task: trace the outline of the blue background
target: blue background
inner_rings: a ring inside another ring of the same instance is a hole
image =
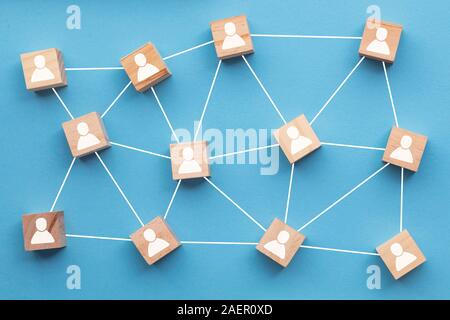
[[[377,1],[384,20],[402,23],[404,28],[396,62],[388,69],[400,126],[430,137],[419,173],[405,175],[404,226],[411,232],[429,261],[399,281],[394,281],[378,257],[301,249],[288,268],[283,270],[250,246],[207,246],[185,245],[152,267],[147,265],[131,243],[69,238],[65,249],[44,253],[28,253],[23,250],[21,213],[49,211],[71,159],[61,126],[67,115],[51,91],[36,93],[25,90],[19,54],[53,46],[63,51],[66,67],[90,67],[119,66],[119,59],[147,41],[154,42],[163,57],[210,40],[209,21],[243,13],[247,15],[252,33],[361,36],[369,1],[127,1],[76,1],[82,12],[82,30],[65,29],[67,1],[17,1],[13,3],[2,0],[0,26],[1,121],[0,194],[1,212],[0,235],[0,298],[269,298],[282,299],[307,298],[450,298],[448,269],[450,264],[449,197],[449,124],[450,114],[448,1]],[[311,120],[358,60],[359,40],[276,39],[254,38],[255,53],[248,58],[287,120],[304,113]],[[386,170],[304,230],[307,245],[369,251],[399,232],[400,169],[390,165]],[[313,125],[321,141],[384,147],[393,119],[381,63],[366,60]],[[356,150],[324,146],[296,166],[288,224],[298,228],[381,166],[382,151]],[[55,209],[64,210],[67,233],[126,237],[140,226],[94,155],[77,161]],[[258,242],[263,232],[204,181],[182,183],[167,221],[181,240]],[[223,63],[206,115],[203,128],[278,128],[282,123],[241,58]],[[171,178],[170,161],[112,146],[100,154],[145,222],[164,213],[176,184]],[[210,45],[166,61],[174,76],[155,87],[174,127],[192,129],[193,121],[199,119],[217,63],[214,47]],[[278,175],[261,176],[259,165],[213,165],[212,180],[267,228],[275,216],[283,219],[290,171],[288,161],[281,155]],[[151,93],[139,94],[131,87],[104,119],[111,140],[168,155],[170,132]],[[103,112],[129,80],[123,70],[90,72],[68,72],[68,87],[58,90],[75,117],[94,111]],[[74,263],[82,267],[82,290],[66,290],[66,267]],[[375,264],[382,268],[381,290],[368,290],[366,267]]]

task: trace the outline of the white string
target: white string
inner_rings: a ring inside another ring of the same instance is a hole
[[[389,95],[390,100],[393,112],[395,124],[397,128],[399,126],[395,107],[393,98],[391,90],[390,83],[388,78],[386,66],[384,61],[382,61],[385,77]]]
[[[294,35],[274,34],[251,34],[252,37],[256,37],[277,38],[297,38],[318,39],[340,39],[359,40],[363,38],[359,36],[338,36],[308,35]]]
[[[218,158],[226,157],[235,155],[245,153],[266,149],[279,146],[279,144],[273,144],[271,145],[253,148],[248,149],[234,152],[213,156],[208,158],[211,160]]]
[[[251,220],[263,230],[266,231],[266,229],[257,221],[247,212],[243,209],[226,194],[218,187],[211,181],[206,177],[203,178],[211,185],[221,194],[228,200],[243,213]]]
[[[221,242],[203,241],[180,241],[181,244],[192,244],[211,245],[253,245],[251,246],[256,245],[259,243],[253,242]]]
[[[181,244],[209,245],[230,245],[253,246],[258,245],[258,242],[236,242],[214,241],[180,241]],[[359,251],[349,250],[331,248],[312,246],[305,245],[301,245],[301,248],[318,250],[325,251],[331,251],[335,252],[357,254],[363,255],[380,256],[376,253]],[[130,242],[133,241],[129,238],[107,237],[100,236],[80,235],[70,234],[66,234],[66,237],[73,238],[95,239],[104,240],[121,241]]]
[[[206,99],[198,125],[198,126],[194,135],[194,137],[193,141],[196,141],[198,135],[200,131],[205,113],[208,106],[213,89],[215,85],[216,79],[218,75],[220,68],[222,60],[220,58],[211,84],[211,85]]]
[[[287,223],[289,209],[291,193],[292,188],[292,184],[294,172],[295,163],[294,162],[291,166],[290,178],[289,183],[288,194],[286,204],[285,214],[284,223]]]
[[[124,67],[69,67],[64,69],[67,71],[96,71],[115,70],[124,70]],[[214,41],[212,40],[195,46],[190,48],[176,53],[163,58],[163,60],[168,60],[172,58],[183,54],[194,50],[208,45],[213,43]]]
[[[169,212],[171,208],[171,207],[176,195],[182,180],[180,179],[177,184],[170,201],[167,208],[163,219],[166,220]]]
[[[256,242],[236,242],[214,241],[180,241],[181,244],[211,245],[231,245],[254,246],[259,244]],[[301,248],[318,250],[325,251],[331,251],[335,252],[357,254],[362,255],[379,256],[378,253],[359,251],[339,249],[322,247],[303,245],[301,245]],[[121,241],[130,242],[133,241],[129,238],[107,237],[100,236],[80,235],[70,234],[66,234],[66,237],[73,238],[95,239],[104,240]]]
[[[267,97],[278,114],[282,120],[285,125],[287,123],[285,119],[276,105],[264,86],[249,63],[248,62],[244,55],[240,56],[242,57],[249,69],[255,78]]]
[[[109,106],[104,112],[101,116],[102,119],[110,110],[116,103],[119,99],[121,97],[131,84],[132,82],[130,81],[122,90]]]
[[[62,183],[58,191],[53,203],[51,207],[50,212],[53,212],[54,209],[61,193],[69,176],[76,159],[75,156],[72,160],[70,165],[66,173]]]
[[[363,56],[354,67],[346,77],[340,84],[330,97],[321,108],[319,111],[312,120],[311,119],[310,125],[312,125],[318,117],[332,100],[334,97],[340,90],[359,66],[365,58],[364,56]]]
[[[401,175],[400,192],[400,232],[404,231],[403,230],[403,204],[404,186],[404,168],[401,168]]]
[[[112,142],[109,143],[111,144],[120,147],[136,151],[147,154],[163,158],[167,159],[171,159],[171,157],[157,153],[141,149],[118,143]]]
[[[152,86],[151,88],[152,92],[156,100],[159,107],[162,112],[165,119],[177,143],[180,143],[178,138],[167,115],[158,97],[154,88]]]
[[[118,190],[122,196],[133,213],[141,225],[144,226],[144,224],[143,222],[126,196],[117,182],[97,152],[95,152],[96,155],[105,170],[108,174]]]
[[[214,41],[212,40],[207,42],[206,42],[196,46],[190,48],[176,53],[163,58],[163,60],[168,60],[172,58],[183,54],[194,50],[205,46],[213,43]]]
[[[122,67],[76,67],[72,68],[65,68],[66,71],[94,71],[111,70],[124,70],[124,68]]]
[[[341,147],[351,148],[362,149],[373,150],[384,151],[385,149],[386,148],[373,147],[354,145],[344,144],[325,142],[321,142],[322,145],[332,146]]]
[[[110,237],[96,236],[84,235],[66,234],[66,237],[76,238],[95,239],[105,240],[124,241],[133,241],[129,238],[124,238]]]
[[[318,214],[312,219],[300,228],[299,227],[298,231],[301,231],[316,220],[335,206],[355,191],[362,186],[367,182],[374,177],[388,166],[389,166],[389,162],[382,167],[373,173],[368,177],[361,182],[356,186],[333,203],[321,212]]]
[[[53,91],[56,96],[64,108],[66,112],[67,112],[71,119],[75,119],[74,118],[70,111],[55,89],[56,88],[52,88]]]
[[[338,249],[322,247],[312,246],[305,245],[301,245],[301,248],[311,249],[327,251],[331,251],[338,252],[347,253],[364,255],[379,256],[379,254],[378,253],[368,252],[358,251],[350,250]]]

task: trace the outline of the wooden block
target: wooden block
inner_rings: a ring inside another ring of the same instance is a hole
[[[121,59],[121,63],[137,91],[143,92],[170,76],[171,74],[163,59],[161,57],[159,53],[152,43],[148,43]]]
[[[284,267],[286,268],[300,247],[304,240],[305,236],[289,226],[278,219],[275,219],[260,240],[256,248],[262,253]]]
[[[254,52],[254,50],[248,24],[246,16],[242,15],[215,21],[210,23],[212,34],[217,55],[219,59],[227,59],[243,55],[249,54]]]
[[[62,124],[71,152],[74,157],[81,157],[101,150],[110,147],[110,143],[102,120],[100,116],[97,112],[92,112],[78,118],[65,122]]]
[[[377,247],[377,251],[391,273],[396,280],[408,273],[426,261],[425,257],[407,230],[405,230],[383,244]]]
[[[366,23],[360,46],[359,51],[360,55],[371,59],[393,63],[395,59],[400,40],[402,29],[402,25],[381,21],[380,22],[378,27],[375,26],[375,21],[368,19]]]
[[[181,245],[174,234],[170,229],[166,222],[161,217],[157,217],[130,236],[134,244],[147,263],[151,266],[153,264],[177,248]]]
[[[185,179],[189,179],[203,177],[210,177],[210,171],[208,158],[207,143],[206,141],[200,141],[198,142],[189,142],[170,145],[170,152],[172,168],[172,175],[174,180]]]
[[[59,211],[57,212],[36,213],[30,214],[24,214],[22,218],[24,245],[26,251],[45,250],[65,247],[66,243],[66,238],[64,222],[64,211]]]
[[[383,161],[405,168],[412,171],[417,172],[424,152],[427,141],[427,137],[401,128],[393,127],[391,131],[383,157]]]
[[[62,53],[56,47],[44,50],[21,54],[21,59],[25,82],[27,89],[35,91],[59,87],[67,85],[67,81]]]
[[[304,115],[303,114],[283,126],[274,132],[274,135],[284,153],[291,164],[299,160],[320,147],[321,143]]]

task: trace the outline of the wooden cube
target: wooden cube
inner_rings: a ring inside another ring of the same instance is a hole
[[[134,244],[147,263],[151,266],[153,264],[177,248],[181,245],[174,234],[170,229],[165,220],[160,217],[157,217],[130,236]]]
[[[109,139],[101,117],[98,112],[92,112],[78,118],[64,122],[62,125],[67,141],[73,157],[82,157],[104,149],[110,147]]]
[[[170,144],[170,151],[172,171],[173,180],[198,178],[203,177],[210,177],[210,171],[208,158],[207,143],[206,141],[200,141],[198,142],[190,142],[174,144]]]
[[[412,171],[417,172],[424,152],[427,141],[427,137],[401,128],[393,127],[391,131],[383,157],[383,161],[405,168]]]
[[[391,273],[396,280],[413,270],[426,261],[425,257],[407,230],[405,230],[383,244],[377,247],[377,251]]]
[[[66,243],[66,236],[64,222],[64,211],[59,211],[57,212],[36,213],[30,214],[24,214],[22,218],[24,245],[25,251],[45,250],[65,247]]]
[[[152,43],[148,43],[121,59],[121,63],[137,91],[143,92],[170,76],[171,74],[168,68],[155,47]]]
[[[299,160],[320,147],[321,143],[304,115],[303,114],[289,122],[274,132],[274,135],[284,153],[291,164]]]
[[[371,59],[393,63],[395,59],[400,40],[402,29],[402,25],[381,21],[377,27],[374,20],[367,19],[359,50],[360,55]]]
[[[37,51],[21,54],[21,59],[25,82],[27,89],[35,91],[59,87],[67,85],[67,81],[62,54],[58,49],[53,48]]]
[[[226,59],[238,56],[249,54],[254,52],[252,41],[246,16],[242,15],[215,21],[210,23],[212,34],[217,55],[219,59]]]
[[[282,266],[286,268],[304,241],[305,236],[278,219],[275,219],[260,240],[256,248],[261,252]]]

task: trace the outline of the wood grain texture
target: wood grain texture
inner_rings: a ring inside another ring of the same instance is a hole
[[[21,54],[21,59],[25,83],[27,89],[32,91],[36,91],[59,87],[67,85],[67,79],[64,64],[62,53],[58,49],[54,48],[37,51]],[[54,79],[35,82],[30,82],[33,74],[37,68],[35,64],[34,59],[37,55],[42,55],[45,59],[45,67],[49,69],[54,76]]]
[[[215,21],[210,23],[211,30],[217,55],[219,59],[227,59],[232,58],[238,56],[249,54],[254,52],[254,49],[247,20],[246,16],[242,15]],[[236,34],[245,41],[245,45],[233,48],[227,49],[222,49],[223,43],[227,36],[225,32],[224,27],[227,22],[231,22],[235,24],[236,28]]]
[[[26,251],[45,250],[50,249],[61,248],[66,246],[66,238],[64,220],[64,211],[58,211],[56,212],[35,213],[27,214],[23,214],[22,219],[23,233],[24,247]],[[47,225],[44,232],[47,231],[50,233],[54,240],[54,242],[50,243],[32,244],[31,241],[34,235],[40,232],[36,226],[36,220],[40,218],[44,218]]]
[[[289,122],[274,132],[274,136],[280,145],[280,146],[287,158],[291,164],[297,161],[319,148],[321,145],[320,141],[304,115],[303,114]],[[287,135],[288,128],[292,126],[296,128],[301,136],[303,136],[310,140],[312,143],[300,151],[294,154],[291,153],[291,144],[293,140]]]
[[[175,235],[171,230],[165,220],[158,216],[150,222],[138,230],[130,236],[134,244],[147,263],[151,265],[155,263],[159,260],[178,248],[181,244],[178,240]],[[170,244],[164,249],[158,253],[151,257],[149,257],[148,253],[148,249],[150,242],[144,238],[144,232],[148,229],[152,229],[155,233],[157,239],[162,239]]]
[[[144,92],[153,86],[162,81],[171,75],[171,73],[159,53],[155,46],[151,43],[146,43],[146,44],[121,59],[121,63],[125,70],[129,78],[132,82],[137,91]],[[138,72],[140,67],[136,64],[135,57],[139,53],[143,54],[146,58],[147,62],[157,68],[159,71],[142,81],[138,81]]]
[[[82,157],[93,153],[102,150],[111,146],[109,140],[103,121],[98,112],[92,112],[78,118],[65,122],[62,125],[67,141],[73,157]],[[89,129],[89,133],[94,135],[101,142],[92,146],[81,150],[77,150],[78,140],[79,142],[80,136],[77,127],[80,122],[84,122],[88,125]]]
[[[421,161],[427,142],[427,137],[401,128],[393,127],[391,131],[385,151],[383,157],[383,161],[399,166],[412,171],[417,172],[419,168]],[[391,156],[394,151],[401,148],[401,140],[403,136],[408,136],[412,138],[412,145],[409,149],[412,155],[413,163],[410,163],[396,159]]]
[[[287,267],[305,239],[305,236],[289,226],[278,219],[274,219],[274,220],[263,236],[260,240],[256,248],[259,251],[273,260],[282,266]],[[264,247],[268,243],[272,241],[277,241],[278,234],[282,231],[286,231],[289,233],[289,237],[288,241],[284,244],[285,248],[285,258],[283,259],[273,253]]]
[[[376,34],[378,28],[370,28],[371,25],[375,23],[374,20],[367,19],[362,38],[360,45],[359,52],[360,56],[364,56],[371,59],[393,63],[395,59],[401,36],[402,30],[402,25],[397,24],[389,22],[380,21],[379,27],[385,28],[388,32],[385,41],[389,48],[391,52],[387,55],[383,54],[374,52],[367,50],[368,46],[375,40],[377,39]]]
[[[412,237],[407,230],[403,230],[403,231],[381,245],[377,247],[377,251],[391,273],[393,277],[397,280],[417,267],[422,264],[426,261],[426,259],[422,252]],[[414,255],[417,259],[399,271],[397,271],[396,266],[396,259],[399,259],[391,252],[391,247],[393,243],[398,243],[402,248],[404,252]]]
[[[172,170],[172,175],[174,180],[185,179],[190,179],[210,176],[210,169],[208,157],[207,141],[200,141],[196,142],[190,142],[175,144],[170,144],[170,151]],[[193,158],[199,165],[201,170],[199,172],[187,173],[179,173],[180,167],[185,160],[183,157],[183,150],[189,146],[193,151]]]

